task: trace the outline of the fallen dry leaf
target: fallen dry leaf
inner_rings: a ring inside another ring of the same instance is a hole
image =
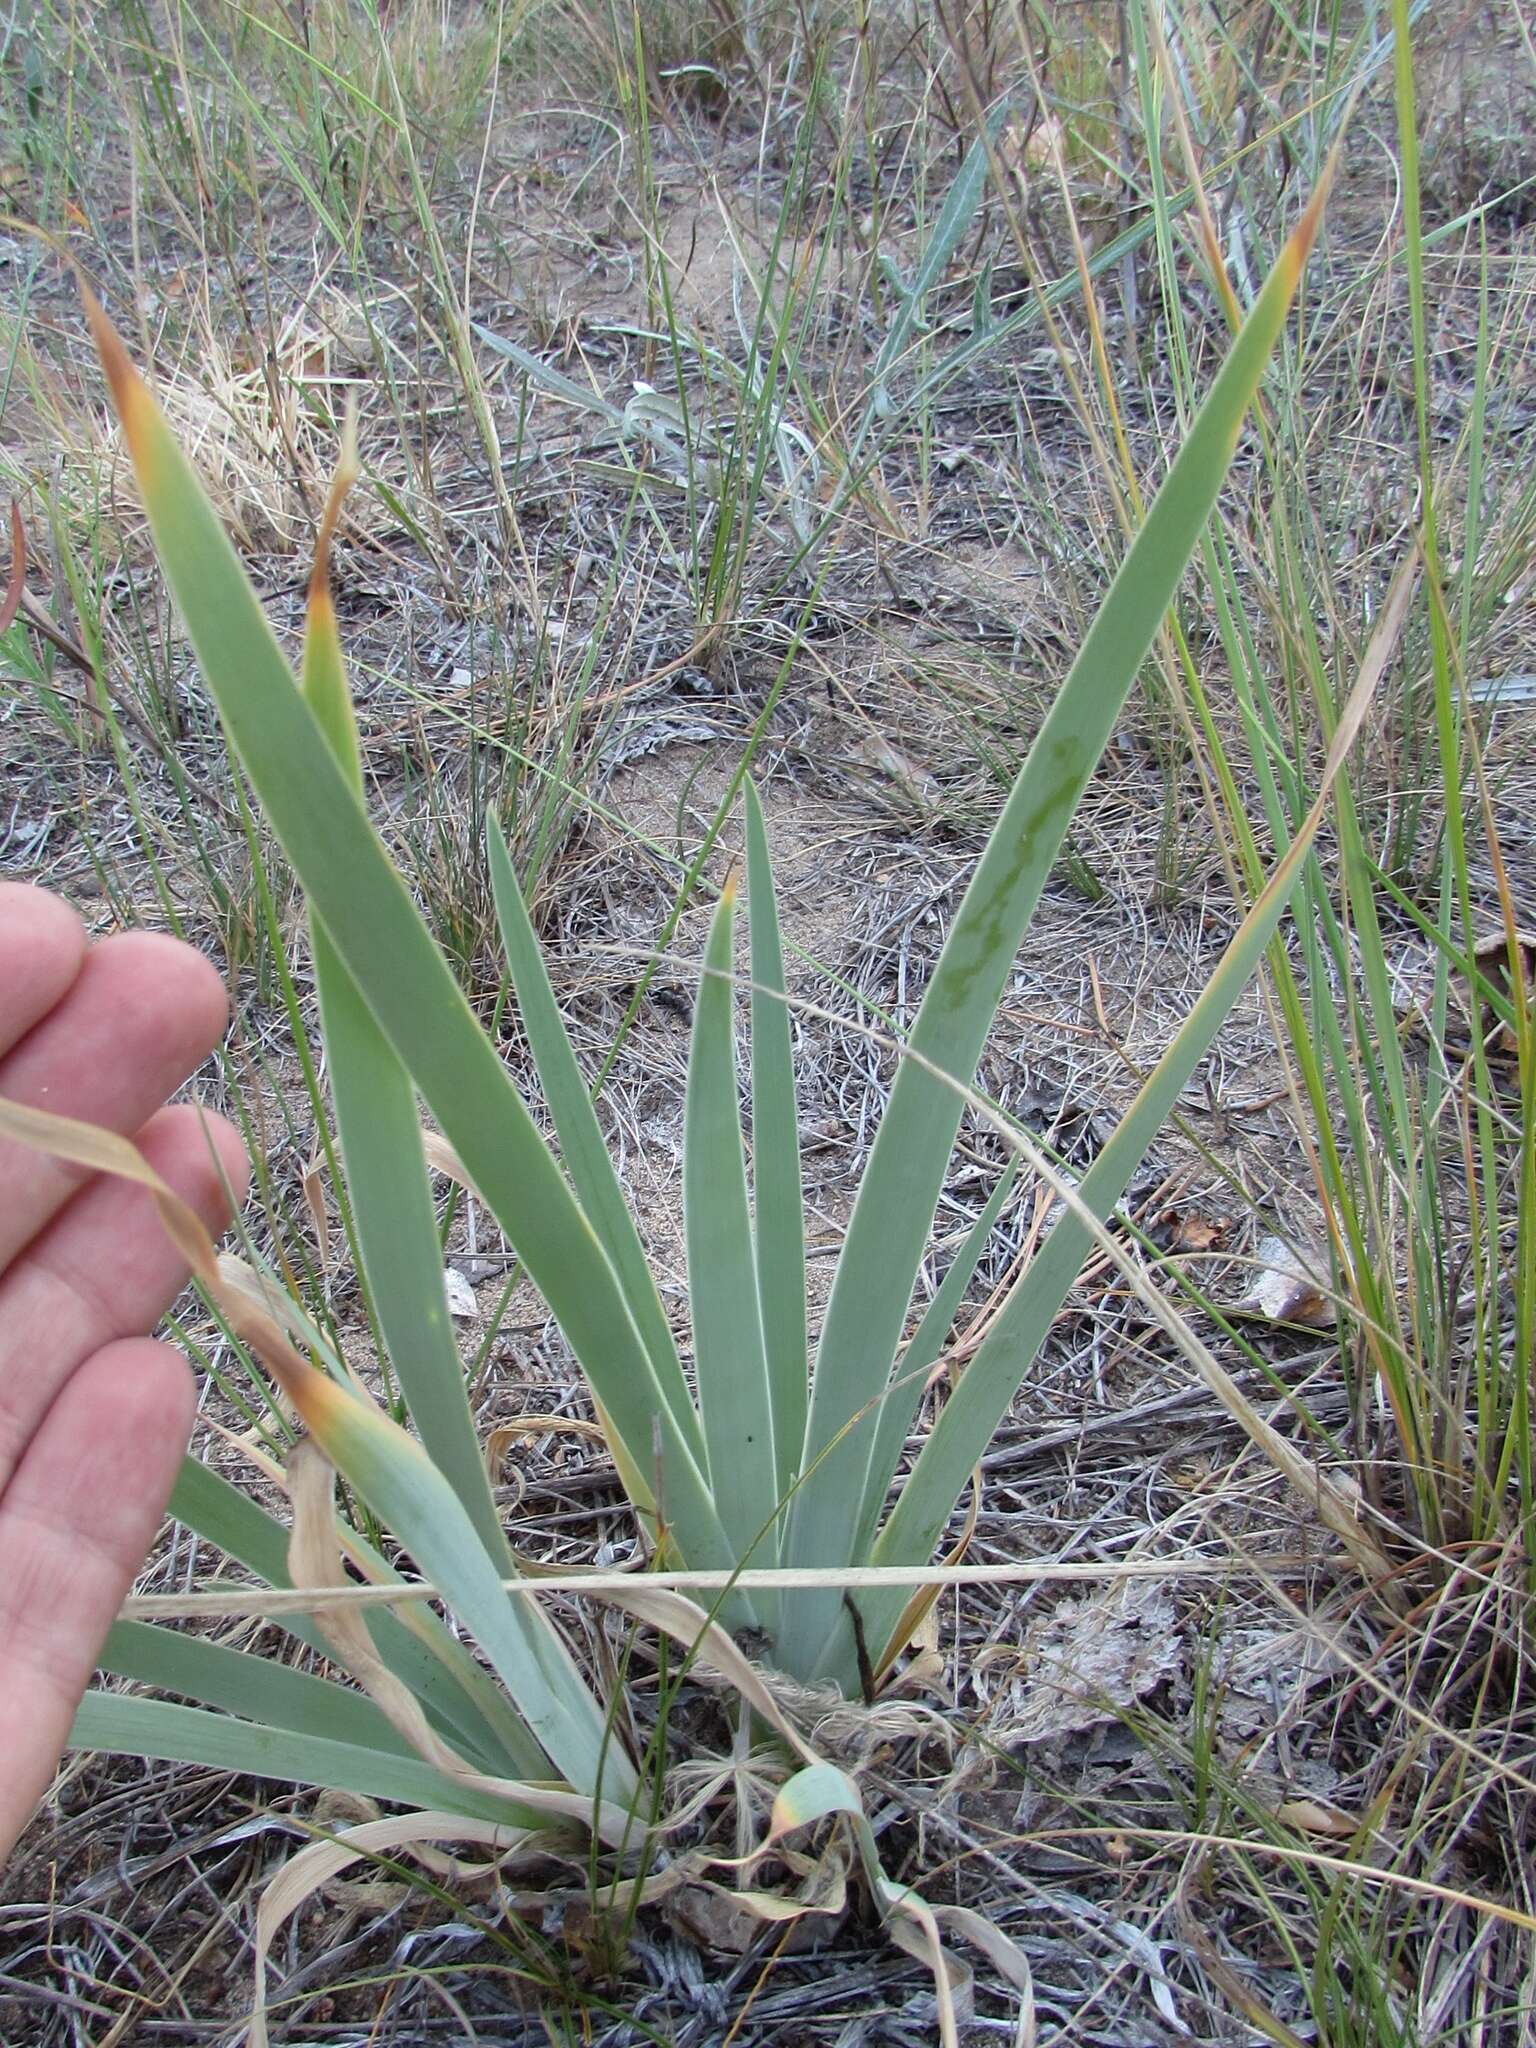
[[[1186,1211],[1173,1207],[1162,1212],[1157,1221],[1158,1234],[1169,1250],[1179,1252],[1203,1253],[1213,1250],[1224,1243],[1232,1230],[1234,1218],[1228,1214],[1205,1215],[1197,1211]]]
[[[1327,1290],[1328,1257],[1313,1247],[1301,1247],[1273,1235],[1262,1238],[1255,1253],[1258,1270],[1251,1289],[1231,1308],[1233,1313],[1274,1323],[1285,1323],[1313,1328],[1331,1328],[1336,1321],[1336,1310]]]
[[[1359,1833],[1359,1823],[1340,1809],[1306,1799],[1287,1800],[1276,1808],[1276,1819],[1303,1832],[1338,1839],[1348,1839]]]

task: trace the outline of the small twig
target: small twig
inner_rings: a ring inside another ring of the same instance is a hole
[[[645,1588],[693,1592],[904,1587],[1086,1582],[1097,1583],[1136,1578],[1217,1578],[1279,1575],[1297,1568],[1296,1556],[1272,1556],[1236,1558],[1180,1558],[1076,1563],[1030,1560],[991,1565],[746,1569],[738,1571],[660,1571],[643,1575]],[[428,1581],[377,1586],[258,1588],[179,1595],[143,1595],[125,1602],[120,1614],[126,1619],[183,1619],[311,1613],[337,1605],[383,1606],[442,1597],[440,1589]],[[635,1573],[586,1572],[502,1580],[506,1593],[525,1598],[555,1595],[630,1596],[636,1585]]]

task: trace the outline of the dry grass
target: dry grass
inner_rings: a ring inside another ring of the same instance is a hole
[[[613,1060],[602,1107],[669,1301],[681,1301],[677,1194],[687,1002],[722,795],[751,743],[783,872],[801,1072],[816,1306],[891,1074],[865,1024],[911,1019],[960,880],[1118,553],[1126,472],[1153,481],[1178,433],[1181,346],[1206,378],[1226,330],[1193,258],[1168,293],[1149,237],[1097,277],[1101,340],[1074,296],[911,406],[862,475],[848,466],[894,283],[929,236],[982,100],[1028,85],[1009,6],[667,4],[636,51],[624,12],[583,5],[203,8],[164,3],[83,28],[62,5],[10,33],[0,171],[13,212],[72,243],[135,332],[285,638],[296,633],[312,522],[344,395],[362,393],[368,482],[339,548],[338,580],[375,810],[472,995],[489,1015],[503,994],[480,846],[495,809],[535,890],[553,973],[585,1054]],[[1391,1416],[1359,1365],[1359,1321],[1319,1334],[1228,1321],[1266,1234],[1325,1235],[1293,1049],[1261,995],[1240,1007],[1126,1201],[1125,1242],[1191,1310],[1252,1402],[1363,1496],[1400,1579],[1366,1590],[1106,1261],[1085,1272],[983,1470],[972,1559],[1211,1560],[1221,1576],[1136,1593],[975,1588],[939,1602],[935,1647],[899,1713],[822,1731],[858,1761],[889,1875],[982,1910],[1030,1955],[1042,2042],[1516,2043],[1535,2009],[1528,1543],[1431,1545],[1410,1517]],[[204,1086],[246,1117],[261,1170],[249,1230],[356,1355],[367,1317],[335,1225],[322,1246],[307,1191],[318,1138],[293,1031],[312,1026],[294,893],[244,804],[161,595],[65,280],[45,243],[8,229],[4,461],[29,529],[30,588],[95,671],[84,675],[22,625],[0,642],[0,858],[69,894],[103,930],[130,917],[177,927],[227,967],[239,1021]],[[929,1981],[852,1912],[814,1950],[646,1912],[615,1942],[576,1873],[553,1869],[539,1897],[450,1896],[397,1871],[327,1896],[282,1952],[278,2040],[913,2043],[933,2038]],[[255,1896],[318,1815],[313,1799],[226,1775],[74,1758],[0,1888],[0,2035],[11,2044],[225,2041],[245,2010]],[[981,1076],[990,1096],[1080,1173],[1235,928],[1234,834],[1178,724],[1179,658],[1172,644],[1089,791]],[[1369,77],[1276,424],[1303,598],[1277,565],[1260,443],[1245,447],[1222,524],[1259,657],[1309,756],[1302,611],[1340,685],[1416,514],[1413,378],[1387,66]],[[1475,391],[1483,388],[1481,548],[1462,592],[1470,681],[1536,671],[1530,612],[1532,33],[1519,0],[1422,22],[1430,390],[1448,548],[1460,558]],[[1075,265],[1071,220],[1100,249],[1148,215],[1149,156],[1113,9],[1061,3],[1035,10],[1030,61],[1065,140],[1061,181],[1029,120],[1003,131],[1007,203],[988,197],[934,295],[903,396],[969,331],[979,282],[1002,320]],[[483,1429],[535,1409],[550,1427],[509,1452],[502,1477],[521,1548],[555,1562],[623,1560],[634,1538],[614,1476],[559,1420],[591,1413],[557,1336],[472,1207],[453,1215],[447,1252],[476,1290],[463,1335]],[[1254,1],[1179,10],[1206,175],[1233,277],[1255,273],[1319,151],[1309,111],[1337,80],[1325,21],[1299,39]],[[478,322],[622,411],[638,380],[686,397],[718,460],[762,425],[733,379],[769,265],[785,327],[781,414],[817,449],[820,496],[850,492],[835,544],[807,558],[774,469],[712,498],[667,453],[525,380],[474,340]],[[1443,834],[1424,745],[1430,652],[1420,629],[1359,765],[1359,811],[1390,876],[1423,903]],[[1497,920],[1496,844],[1524,923],[1536,923],[1529,690],[1511,687],[1485,732],[1495,836],[1478,830],[1469,877],[1478,910]],[[1210,571],[1179,623],[1261,842],[1262,788],[1231,692]],[[725,1715],[703,1686],[670,1702],[639,1651],[632,1689],[685,1765],[730,1756]],[[976,1282],[951,1371],[1041,1230],[1049,1197],[1025,1183]],[[997,1148],[970,1126],[940,1212],[932,1279],[985,1198]],[[239,1381],[192,1303],[182,1326],[213,1369],[198,1450],[222,1466]],[[143,1586],[187,1590],[220,1568],[173,1529]],[[1013,2003],[980,1973],[974,2039],[1013,2034]],[[724,1795],[695,1824],[719,1842],[738,1825]],[[1468,1344],[1466,1295],[1453,1287],[1447,1356]],[[1467,1259],[1452,1173],[1445,1260]],[[1386,903],[1394,953],[1419,937]]]

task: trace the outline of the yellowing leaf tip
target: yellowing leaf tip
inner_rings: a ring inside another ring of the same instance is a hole
[[[317,617],[328,617],[332,611],[329,589],[331,547],[345,499],[360,473],[357,449],[357,410],[354,396],[349,395],[337,463],[328,492],[317,538],[308,594],[311,613]]]
[[[1310,254],[1321,220],[1327,197],[1327,181],[1323,180],[1310,198],[1294,230],[1284,253],[1284,257],[1291,272],[1292,289]]]
[[[78,281],[86,316],[115,408],[136,461],[143,451],[143,431],[152,415],[153,403],[148,388],[133,364],[126,347],[83,274]]]
[[[268,1364],[275,1372],[284,1391],[293,1402],[306,1426],[324,1448],[334,1439],[334,1435],[355,1413],[355,1405],[340,1387],[323,1373],[311,1367],[295,1373],[291,1357],[285,1371],[277,1372],[276,1361],[267,1358]]]

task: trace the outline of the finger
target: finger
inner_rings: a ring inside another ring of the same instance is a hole
[[[0,1803],[0,1863],[49,1783],[104,1637],[154,1538],[189,1434],[195,1401],[194,1381],[184,1361],[170,1347],[142,1338],[113,1344],[93,1355],[62,1388],[0,1502]]]
[[[0,1494],[65,1383],[85,1358],[105,1343],[147,1331],[179,1293],[188,1275],[146,1190],[104,1174],[88,1182],[0,1279]],[[227,1221],[226,1181],[237,1199],[244,1191],[249,1167],[239,1134],[221,1119],[183,1105],[161,1111],[139,1136],[140,1150],[171,1187],[193,1207],[215,1237]]]
[[[145,932],[112,937],[90,950],[66,994],[0,1064],[0,1096],[130,1134],[136,1132],[203,1059],[222,1033],[228,1009],[218,972],[201,956],[176,940]],[[17,1145],[0,1145],[0,1272],[86,1178],[84,1172]]]
[[[78,917],[61,899],[43,890],[22,884],[0,882],[0,1055],[4,1054],[61,1000],[78,974],[86,952],[85,933]]]

